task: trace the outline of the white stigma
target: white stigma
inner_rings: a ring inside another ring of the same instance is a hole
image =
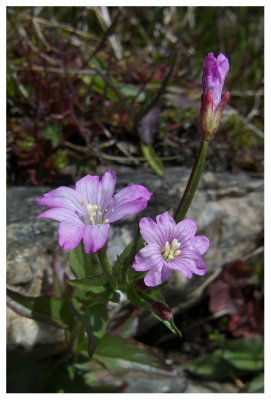
[[[161,249],[161,253],[163,257],[166,261],[170,261],[175,259],[180,253],[181,255],[181,250],[179,250],[181,243],[179,243],[177,239],[174,239],[171,243],[170,245],[168,241],[166,241],[165,246]]]

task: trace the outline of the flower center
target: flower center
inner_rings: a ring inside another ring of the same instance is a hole
[[[170,245],[168,241],[166,241],[165,246],[161,249],[161,253],[163,257],[166,261],[170,261],[175,259],[180,253],[181,255],[181,250],[179,250],[181,243],[179,243],[177,239],[174,239]]]
[[[109,219],[105,219],[104,221],[104,216],[102,212],[101,211],[101,207],[100,205],[92,204],[86,204],[85,200],[84,199],[81,203],[82,205],[86,205],[87,212],[89,217],[88,223],[89,223],[92,225],[98,225],[106,223],[109,223]],[[108,209],[104,210],[107,211],[107,210]]]

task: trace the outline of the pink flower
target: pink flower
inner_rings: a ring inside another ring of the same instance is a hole
[[[217,107],[221,100],[222,92],[226,76],[229,70],[229,62],[227,57],[221,52],[216,59],[213,53],[209,53],[205,58],[203,64],[203,72],[202,81],[203,89],[203,93],[204,97],[210,89],[212,91],[213,99],[214,112],[216,111]]]
[[[75,248],[83,238],[84,246],[86,253],[95,253],[104,246],[108,238],[110,224],[129,215],[137,213],[145,208],[152,194],[144,186],[138,185],[131,185],[119,191],[117,194],[113,195],[115,189],[116,179],[115,171],[109,169],[104,174],[100,182],[98,176],[87,175],[77,182],[75,189],[63,186],[43,195],[43,198],[37,199],[38,205],[50,207],[36,218],[48,218],[60,221],[59,230],[59,244],[65,250],[71,250]]]
[[[185,219],[176,224],[175,220],[166,212],[156,217],[156,223],[149,217],[140,219],[140,231],[143,238],[147,243],[146,247],[142,248],[136,256],[135,261],[132,267],[137,271],[149,271],[143,280],[147,286],[155,286],[159,285],[169,278],[172,270],[177,270],[186,278],[191,278],[194,273],[203,276],[206,272],[206,268],[201,256],[206,252],[209,247],[209,239],[204,236],[195,236],[197,229],[196,223],[191,219]]]
[[[213,53],[209,53],[204,59],[203,68],[202,84],[203,88],[203,93],[201,101],[200,122],[200,126],[204,140],[209,141],[217,131],[224,109],[228,101],[230,96],[229,92],[226,92],[222,99],[222,92],[226,76],[229,70],[229,62],[226,56],[221,52],[216,59]]]

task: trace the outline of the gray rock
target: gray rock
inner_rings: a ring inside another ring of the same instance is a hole
[[[243,256],[254,249],[257,242],[263,237],[263,179],[251,177],[245,174],[215,173],[208,172],[204,174],[187,216],[194,219],[198,225],[198,233],[208,236],[212,242],[210,248],[204,256],[207,267],[207,273],[205,277],[194,276],[191,280],[187,280],[177,273],[172,273],[169,283],[164,292],[167,301],[175,312],[186,308],[198,300],[207,284],[223,267],[227,263]],[[52,279],[50,264],[51,257],[54,253],[62,265],[68,265],[68,252],[64,252],[58,244],[57,222],[46,219],[36,220],[35,217],[42,212],[42,208],[37,205],[35,199],[53,188],[45,187],[9,187],[8,191],[7,206],[7,282],[8,286],[20,292],[35,296],[47,293]],[[181,167],[168,168],[163,178],[157,176],[149,170],[137,170],[127,167],[115,168],[117,175],[117,190],[132,183],[143,184],[154,193],[147,208],[139,215],[154,217],[160,213],[176,208],[185,187],[190,171]],[[134,235],[134,223],[139,216],[132,216],[114,224],[110,230],[108,249],[109,260],[113,263]],[[20,324],[30,324],[10,310],[7,325],[9,330],[8,346],[22,345],[29,348],[40,342],[41,334],[34,334],[26,340],[19,327]],[[142,322],[139,326],[139,334],[156,322],[143,313]],[[59,334],[53,335],[51,330],[47,337],[48,341],[57,340]],[[41,324],[31,321],[37,332],[45,328]]]

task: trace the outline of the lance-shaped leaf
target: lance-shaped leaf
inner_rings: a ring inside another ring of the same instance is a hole
[[[165,170],[162,162],[158,157],[152,145],[153,144],[145,144],[145,143],[141,141],[141,143],[140,143],[142,151],[145,157],[149,164],[153,169],[159,176],[163,176],[165,172]]]
[[[78,316],[83,324],[87,333],[88,337],[88,353],[91,358],[99,342],[103,336],[105,332],[107,324],[108,319],[108,315],[105,304],[95,304],[91,307],[86,308],[85,312],[78,313]]]
[[[229,340],[225,342],[223,350],[223,358],[235,367],[241,370],[250,371],[261,371],[264,367],[264,343],[263,338],[260,337],[256,338],[251,338],[243,340]]]
[[[67,303],[63,302],[61,299],[49,296],[37,297],[32,297],[23,295],[10,289],[7,289],[7,303],[9,307],[19,314],[25,317],[29,318],[58,327],[63,328],[68,328],[72,323],[74,316],[72,312]]]
[[[229,377],[235,369],[230,367],[232,366],[222,358],[222,354],[221,350],[217,350],[210,354],[204,354],[199,356],[195,358],[189,363],[188,367],[188,371],[193,374],[199,376],[210,379],[224,379]]]
[[[160,357],[150,348],[136,341],[127,339],[117,336],[105,336],[98,345],[94,354],[94,359],[101,362],[104,365],[113,373],[121,372],[128,370],[143,371],[143,372],[160,374],[168,376],[176,376],[176,373],[171,366],[167,365],[164,360]]]
[[[87,291],[90,291],[94,293],[101,293],[105,291],[106,290],[105,285],[107,284],[107,280],[105,276],[102,274],[96,274],[98,275],[89,276],[85,278],[79,279],[72,279],[68,280],[68,283],[73,286],[79,289]]]

